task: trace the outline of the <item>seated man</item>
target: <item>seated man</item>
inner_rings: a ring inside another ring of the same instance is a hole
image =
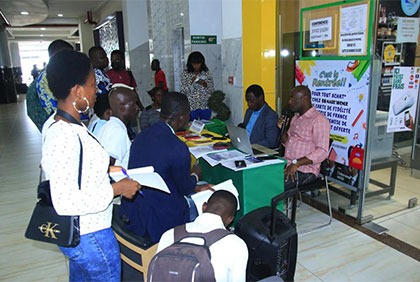
[[[211,261],[215,274],[216,281],[246,281],[246,269],[248,257],[248,252],[247,247],[244,241],[236,235],[232,234],[224,237],[210,246]],[[218,190],[212,194],[207,203],[204,203],[202,208],[203,213],[192,222],[186,224],[186,228],[187,232],[191,232],[206,233],[216,229],[225,228],[233,221],[237,207],[237,199],[232,193],[222,190]],[[159,242],[158,252],[166,248],[174,242],[174,228],[165,232]],[[185,239],[184,241],[188,242],[188,239]]]
[[[285,182],[284,189],[287,190],[296,187],[296,185],[306,184],[314,181],[320,172],[320,164],[327,158],[329,146],[330,124],[327,118],[313,107],[311,103],[311,90],[306,86],[297,86],[291,90],[290,98],[288,103],[291,110],[295,113],[290,122],[290,127],[281,137],[281,141],[285,148],[284,158],[288,161],[285,171]],[[280,119],[277,126],[281,127],[283,123]]]
[[[112,111],[112,115],[108,121],[103,126],[97,135],[99,141],[110,156],[110,165],[123,166],[127,169],[129,158],[131,142],[135,135],[129,126],[131,122],[135,121],[140,110],[137,103],[137,96],[131,87],[121,84],[115,84],[109,93],[109,103]]]
[[[244,121],[240,126],[246,128],[250,139],[251,144],[259,144],[269,148],[276,148],[278,141],[278,137],[279,131],[276,125],[278,118],[277,114],[265,101],[264,92],[261,86],[255,84],[250,86],[246,90],[246,100],[248,104],[248,108],[245,114]]]
[[[140,132],[133,142],[131,148],[128,169],[149,166],[153,166],[155,171],[160,174],[170,190],[170,194],[163,193],[154,189],[143,189],[144,195],[137,195],[131,202],[123,199],[120,209],[120,215],[128,220],[127,229],[143,237],[148,237],[154,242],[158,242],[161,236],[166,230],[185,223],[189,221],[189,208],[185,197],[196,191],[196,192],[210,188],[210,185],[196,186],[201,171],[197,165],[193,169],[193,174],[190,174],[191,157],[187,146],[176,136],[175,132],[186,128],[189,121],[190,108],[187,97],[183,93],[172,92],[163,94],[160,116],[161,120]]]
[[[99,95],[96,99],[96,101],[94,107],[94,114],[90,120],[89,122],[88,129],[88,130],[97,137],[102,127],[110,118],[112,114],[112,111],[110,106],[109,103],[108,95]]]

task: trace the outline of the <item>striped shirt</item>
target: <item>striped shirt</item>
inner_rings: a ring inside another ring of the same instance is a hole
[[[289,166],[293,159],[298,159],[306,156],[309,159],[314,163],[310,165],[303,165],[298,168],[298,171],[305,173],[312,173],[316,175],[320,173],[320,163],[327,158],[329,144],[330,128],[330,124],[327,118],[316,110],[313,106],[301,116],[299,113],[295,113],[295,114],[291,121],[289,129],[287,133],[287,140],[285,144],[285,153],[284,157],[287,161]]]

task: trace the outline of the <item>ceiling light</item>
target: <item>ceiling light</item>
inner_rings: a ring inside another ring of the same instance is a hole
[[[29,12],[25,11],[23,11],[19,14],[24,15],[29,15]]]
[[[45,35],[41,34],[40,37],[43,37]]]
[[[63,14],[59,13],[61,14],[57,14],[58,17],[63,17]]]
[[[41,30],[45,30],[47,29],[43,27],[41,28],[39,29]]]

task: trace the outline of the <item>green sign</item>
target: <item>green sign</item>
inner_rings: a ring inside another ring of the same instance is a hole
[[[217,36],[215,35],[191,35],[191,44],[217,44]]]

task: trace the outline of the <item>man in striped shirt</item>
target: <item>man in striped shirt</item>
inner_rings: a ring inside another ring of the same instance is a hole
[[[327,118],[313,107],[311,101],[311,92],[309,88],[303,85],[292,88],[288,104],[290,109],[294,112],[289,128],[281,137],[281,141],[285,148],[284,158],[288,161],[285,171],[285,182],[284,189],[287,190],[302,184],[306,184],[314,181],[320,172],[320,168],[321,162],[327,158],[329,146],[330,124]],[[277,126],[282,127],[282,122],[280,119]]]

